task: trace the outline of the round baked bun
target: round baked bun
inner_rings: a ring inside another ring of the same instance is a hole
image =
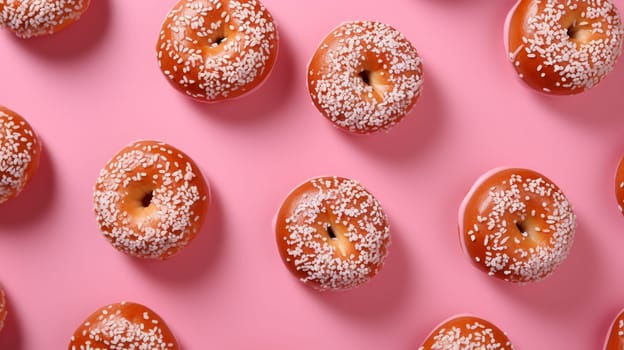
[[[7,28],[16,34],[16,36],[23,38],[27,38],[51,34],[61,31],[78,20],[89,6],[91,0],[2,0],[0,3],[0,26]]]
[[[101,171],[94,190],[94,208],[98,225],[105,238],[119,251],[135,257],[155,259],[166,259],[177,253],[194,239],[203,225],[210,199],[209,187],[197,165],[189,156],[176,148],[160,141],[142,140],[130,144],[116,154]]]
[[[532,170],[516,168],[499,168],[486,173],[477,180],[463,201],[459,211],[459,227],[461,243],[474,265],[489,275],[511,282],[533,282],[549,276],[567,257],[574,241],[576,217],[566,196],[550,179]]]
[[[308,67],[308,90],[314,104],[321,114],[342,130],[360,134],[367,134],[389,129],[401,121],[411,110],[420,96],[424,80],[423,73],[422,60],[414,46],[401,32],[384,23],[369,21],[345,22],[333,30],[323,39],[311,60]]]
[[[41,143],[35,132],[28,122],[20,115],[4,107],[0,106],[0,204],[5,202],[19,195],[25,187],[31,180],[39,165],[41,150]]]
[[[179,91],[201,102],[217,102],[242,96],[260,86],[267,78],[272,70],[277,57],[279,40],[276,26],[271,15],[260,0],[179,0],[166,17],[159,36],[156,48],[159,67],[170,83]]]
[[[390,230],[387,218],[380,204],[367,189],[354,180],[338,177],[322,177],[309,180],[297,187],[287,196],[277,214],[275,224],[278,248],[283,261],[289,270],[304,283],[320,290],[340,290],[354,288],[366,282],[375,276],[383,265],[390,245]]]
[[[179,346],[175,337],[163,319],[152,310],[140,304],[129,302],[121,302],[102,307],[86,318],[76,330],[70,340],[68,350],[179,350]]]

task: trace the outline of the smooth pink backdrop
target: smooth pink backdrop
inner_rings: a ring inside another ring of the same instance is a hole
[[[0,102],[27,117],[44,141],[45,152],[40,170],[21,197],[0,207],[0,280],[8,292],[10,312],[6,329],[0,333],[0,350],[64,349],[76,326],[98,306],[122,300],[138,301],[156,310],[169,324],[185,349],[416,349],[435,325],[455,313],[473,313],[488,319],[507,331],[518,350],[562,349],[573,350],[601,349],[610,322],[624,304],[624,218],[619,214],[613,192],[614,168],[624,152],[624,69],[622,61],[602,85],[583,95],[567,98],[546,97],[529,90],[518,81],[503,49],[503,23],[513,0],[458,0],[314,1],[264,0],[280,26],[281,48],[275,71],[260,91],[236,101],[207,106],[192,101],[170,87],[157,68],[154,46],[160,25],[174,1],[95,0],[80,22],[58,35],[22,41],[5,31],[0,32]],[[92,211],[92,187],[103,164],[125,144],[140,138],[162,139],[184,150],[204,169],[213,186],[215,197],[203,232],[187,250],[167,262],[142,261],[119,254],[99,234]],[[533,168],[552,178],[567,193],[578,215],[577,240],[568,261],[548,280],[524,287],[492,280],[471,265],[460,248],[457,231],[457,208],[473,181],[488,169],[501,165]],[[342,293],[318,293],[303,286],[284,268],[277,252],[271,220],[288,190],[310,177],[326,173],[357,178],[380,199],[390,218],[394,243],[385,267],[376,279],[359,289]],[[341,21],[359,19],[379,20],[395,26],[411,39],[424,59],[426,81],[423,96],[412,114],[390,133],[364,137],[351,136],[332,127],[313,107],[305,86],[306,65],[320,40]]]

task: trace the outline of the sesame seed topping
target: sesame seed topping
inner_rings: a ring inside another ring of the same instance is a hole
[[[423,82],[422,60],[414,47],[404,35],[388,25],[379,22],[361,21],[344,23],[330,33],[323,41],[317,50],[309,66],[308,78],[309,92],[314,103],[322,113],[336,125],[346,130],[354,132],[367,133],[388,129],[397,123],[409,112],[420,95]]]
[[[27,38],[47,34],[51,34],[78,20],[89,4],[89,0],[5,0],[0,2],[0,26],[10,28],[18,37]]]
[[[513,350],[514,348],[507,336],[499,329],[489,322],[473,317],[459,317],[448,321],[441,325],[429,336],[424,345],[419,348],[419,350]]]
[[[72,337],[69,345],[70,349],[83,350],[167,350],[178,349],[177,342],[168,327],[162,322],[151,322],[150,319],[157,320],[161,318],[151,310],[141,305],[133,303],[112,304],[100,309],[87,318],[93,322],[86,322],[77,329]]]

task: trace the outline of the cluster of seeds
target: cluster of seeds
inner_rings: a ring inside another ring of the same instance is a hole
[[[189,96],[203,101],[214,101],[237,96],[249,91],[260,83],[269,73],[277,56],[278,40],[276,27],[270,14],[258,0],[181,0],[169,13],[163,25],[157,45],[157,56],[159,65],[162,71],[172,84]]]
[[[41,145],[35,133],[28,123],[20,116],[6,108],[0,107],[0,203],[4,202],[18,194],[28,182],[37,166],[39,161],[41,150]]]
[[[175,339],[162,319],[151,310],[144,306],[133,303],[122,302],[122,303],[109,305],[100,309],[90,316],[75,332],[71,339],[69,346],[69,350],[171,350],[179,348]]]
[[[0,2],[0,25],[7,27],[14,32],[20,37],[25,38],[47,34],[51,34],[74,22],[79,18],[89,5],[89,0],[4,0]]]
[[[514,25],[524,27],[523,34],[518,40],[513,38],[509,49],[510,58],[514,64],[521,78],[539,82],[544,92],[564,93],[561,91],[580,92],[590,88],[599,83],[613,68],[622,51],[624,32],[620,16],[614,4],[608,0],[531,0],[532,7],[527,12],[528,19],[518,19]]]
[[[604,347],[605,350],[620,350],[624,348],[624,311],[620,311],[620,312],[613,322],[609,330],[609,333],[607,334],[606,343]]]
[[[575,216],[567,199],[561,190],[548,179],[533,171],[518,169],[509,169],[499,183],[491,184],[487,180],[477,186],[492,186],[482,190],[487,192],[487,199],[475,204],[479,209],[476,215],[467,215],[464,219],[463,235],[464,243],[471,254],[475,263],[484,268],[490,275],[514,282],[528,282],[542,279],[551,273],[567,258],[574,239],[575,227]],[[482,192],[480,188],[474,192]]]

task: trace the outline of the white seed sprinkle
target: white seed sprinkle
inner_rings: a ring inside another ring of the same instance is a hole
[[[304,275],[301,280],[321,289],[346,289],[355,287],[369,280],[383,265],[390,242],[390,231],[386,217],[379,202],[363,187],[357,181],[341,178],[333,177],[331,178],[319,178],[308,181],[316,192],[307,194],[296,202],[296,206],[290,209],[284,224],[286,228],[286,261],[291,262],[294,269]],[[327,236],[326,226],[320,226],[315,224],[330,214],[334,223],[343,223],[344,237],[352,248],[353,253],[345,257],[327,240],[321,239]]]
[[[321,112],[337,126],[353,132],[368,133],[388,129],[397,123],[410,111],[421,92],[423,81],[422,60],[414,47],[404,35],[395,29],[385,24],[377,22],[361,21],[344,23],[329,34],[320,45],[308,69],[309,91],[312,99]],[[367,83],[361,74],[368,74],[371,80]]]
[[[12,198],[21,192],[30,179],[31,174],[39,161],[41,150],[41,144],[34,131],[24,118],[13,112],[3,107],[0,107],[0,204]]]
[[[424,345],[419,348],[419,350],[513,350],[514,348],[507,336],[502,331],[492,324],[484,320],[474,317],[456,317],[437,327],[429,337],[425,341]]]
[[[485,252],[480,257],[480,265],[491,275],[515,282],[528,282],[542,279],[554,271],[567,258],[574,238],[575,226],[575,216],[567,199],[561,190],[549,180],[534,171],[522,170],[523,175],[516,169],[500,171],[495,175],[505,180],[497,184],[489,183],[487,191],[487,205],[480,206],[474,218],[465,216],[463,220],[468,223],[477,222],[479,232],[472,227],[463,234],[471,239],[464,241],[471,252]],[[548,229],[540,228],[538,219],[551,228]],[[540,239],[528,241],[528,237],[540,235]],[[477,231],[480,239],[472,239]],[[486,221],[478,219],[478,216],[487,217]],[[485,186],[486,179],[481,185]]]
[[[194,218],[204,216],[207,203],[207,186],[203,177],[190,158],[186,158],[178,162],[172,162],[168,151],[181,152],[166,144],[154,141],[138,141],[126,147],[111,159],[101,171],[94,190],[94,208],[101,231],[114,247],[130,255],[148,258],[165,258],[174,254],[189,243],[196,234],[200,225]],[[132,210],[141,206],[141,198],[136,198],[134,203],[128,195],[137,191],[150,192],[150,204],[154,209],[143,216]],[[146,175],[152,171],[157,177]]]
[[[18,37],[27,38],[53,33],[73,22],[77,20],[87,8],[89,4],[89,0],[2,0],[0,3],[0,26],[10,28]]]
[[[615,5],[610,0],[531,0],[532,9],[527,18],[520,19],[525,27],[524,36],[518,39],[510,38],[509,54],[514,53],[515,67],[529,82],[541,77],[541,89],[545,92],[583,91],[596,85],[611,71],[621,54],[624,31],[619,13]],[[523,60],[523,56],[539,60],[539,65],[519,65],[518,61]],[[582,34],[582,39],[578,39],[569,31],[571,24],[574,31]],[[568,19],[572,16],[580,16],[576,23],[568,24]]]
[[[267,76],[277,55],[278,41],[277,29],[269,12],[259,0],[180,0],[169,13],[163,24],[157,45],[157,54],[159,66],[167,78],[187,95],[200,100],[211,101],[237,96],[249,91]],[[235,33],[226,34],[227,28],[235,28]]]

